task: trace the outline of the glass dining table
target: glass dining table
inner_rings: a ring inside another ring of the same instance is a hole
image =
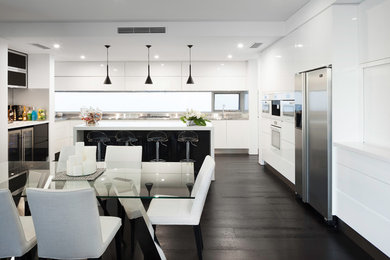
[[[146,202],[152,199],[195,199],[190,195],[195,181],[194,166],[193,162],[144,162],[140,163],[118,162],[105,163],[97,162],[98,172],[93,176],[72,177],[65,174],[66,165],[56,162],[10,162],[0,163],[0,189],[7,188],[11,191],[16,205],[23,205],[26,214],[29,214],[28,205],[28,196],[26,199],[26,188],[36,188],[62,190],[68,190],[92,187],[95,191],[96,197],[103,209],[105,215],[119,215],[120,210],[115,214],[110,214],[104,206],[106,201],[115,201],[118,209],[122,210],[130,218],[128,209],[137,205],[137,216],[133,220],[134,226],[135,235],[131,234],[131,241],[137,241],[146,259],[159,259],[159,255],[155,247],[154,237],[150,235],[150,226],[144,205],[141,201]],[[94,177],[91,181],[86,179]]]
[[[0,188],[9,188],[14,197],[24,197],[26,188],[38,188],[62,190],[65,189],[76,189],[90,187],[94,188],[97,198],[130,198],[153,199],[175,198],[180,199],[192,199],[191,192],[195,180],[194,169],[194,164],[191,162],[143,162],[139,164],[124,162],[110,162],[112,163],[98,162],[97,164],[98,170],[102,173],[88,181],[88,176],[72,177],[74,176],[67,176],[58,162],[10,162],[6,162],[0,163]],[[129,194],[129,185],[133,186],[133,192]]]

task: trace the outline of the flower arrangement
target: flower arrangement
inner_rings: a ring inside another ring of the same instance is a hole
[[[206,117],[206,115],[192,109],[191,110],[187,109],[186,114],[180,118],[181,121],[187,124],[187,126],[197,125],[200,126],[206,126],[206,122],[210,122]]]
[[[101,111],[97,108],[95,109],[91,107],[89,108],[81,108],[80,116],[83,121],[85,121],[88,126],[92,126],[102,119],[102,111]]]

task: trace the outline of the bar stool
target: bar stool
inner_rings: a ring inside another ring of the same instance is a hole
[[[193,144],[196,143],[199,141],[198,135],[195,132],[191,131],[184,131],[178,134],[178,142],[185,142],[186,144],[186,159],[182,159],[181,161],[188,162],[193,162],[196,160],[190,159],[190,144],[196,147],[197,145]]]
[[[110,139],[105,133],[97,131],[92,131],[87,134],[87,139],[89,142],[93,142],[97,143],[97,161],[101,161],[101,146],[102,144],[106,145],[105,143],[110,141]]]
[[[133,146],[135,142],[139,141],[138,140],[132,132],[128,131],[118,131],[115,137],[117,142],[125,143],[125,146],[129,146],[129,145]]]
[[[155,142],[156,144],[156,158],[150,161],[162,162],[160,161],[166,161],[164,160],[159,158],[159,151],[160,143],[164,146],[168,146],[165,144],[164,143],[168,141],[168,138],[166,133],[161,131],[152,131],[147,134],[147,141],[150,142]]]

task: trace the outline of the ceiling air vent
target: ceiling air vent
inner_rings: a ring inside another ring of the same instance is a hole
[[[50,49],[50,48],[41,44],[37,43],[32,43],[30,44],[41,49],[47,50]]]
[[[120,34],[138,34],[159,33],[166,33],[166,27],[118,27],[117,31],[119,35]]]
[[[261,43],[255,43],[251,46],[249,47],[252,48],[257,48],[261,46],[263,44]]]

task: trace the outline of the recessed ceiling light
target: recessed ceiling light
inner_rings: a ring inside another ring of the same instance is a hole
[[[303,44],[297,43],[299,44],[295,44],[294,47],[297,48],[302,48],[303,46]]]
[[[358,19],[357,17],[353,17],[352,20],[355,21]]]
[[[156,59],[159,59],[159,55],[154,55],[155,60]]]
[[[81,54],[80,59],[85,59],[86,58],[83,54],[82,56]]]
[[[276,55],[275,58],[282,58],[282,56],[280,55]]]
[[[113,68],[113,71],[116,72],[119,70],[117,68]]]
[[[54,45],[53,43],[53,47],[56,49],[59,49],[61,47],[60,44],[56,43]]]
[[[224,66],[226,64],[222,63],[221,66]]]
[[[166,64],[162,63],[161,66],[164,66]]]
[[[244,44],[242,43],[238,43],[237,46],[239,48],[243,48],[244,46]]]
[[[104,67],[104,64],[100,64],[101,67]]]
[[[233,57],[230,53],[227,57],[227,58],[232,59]]]

